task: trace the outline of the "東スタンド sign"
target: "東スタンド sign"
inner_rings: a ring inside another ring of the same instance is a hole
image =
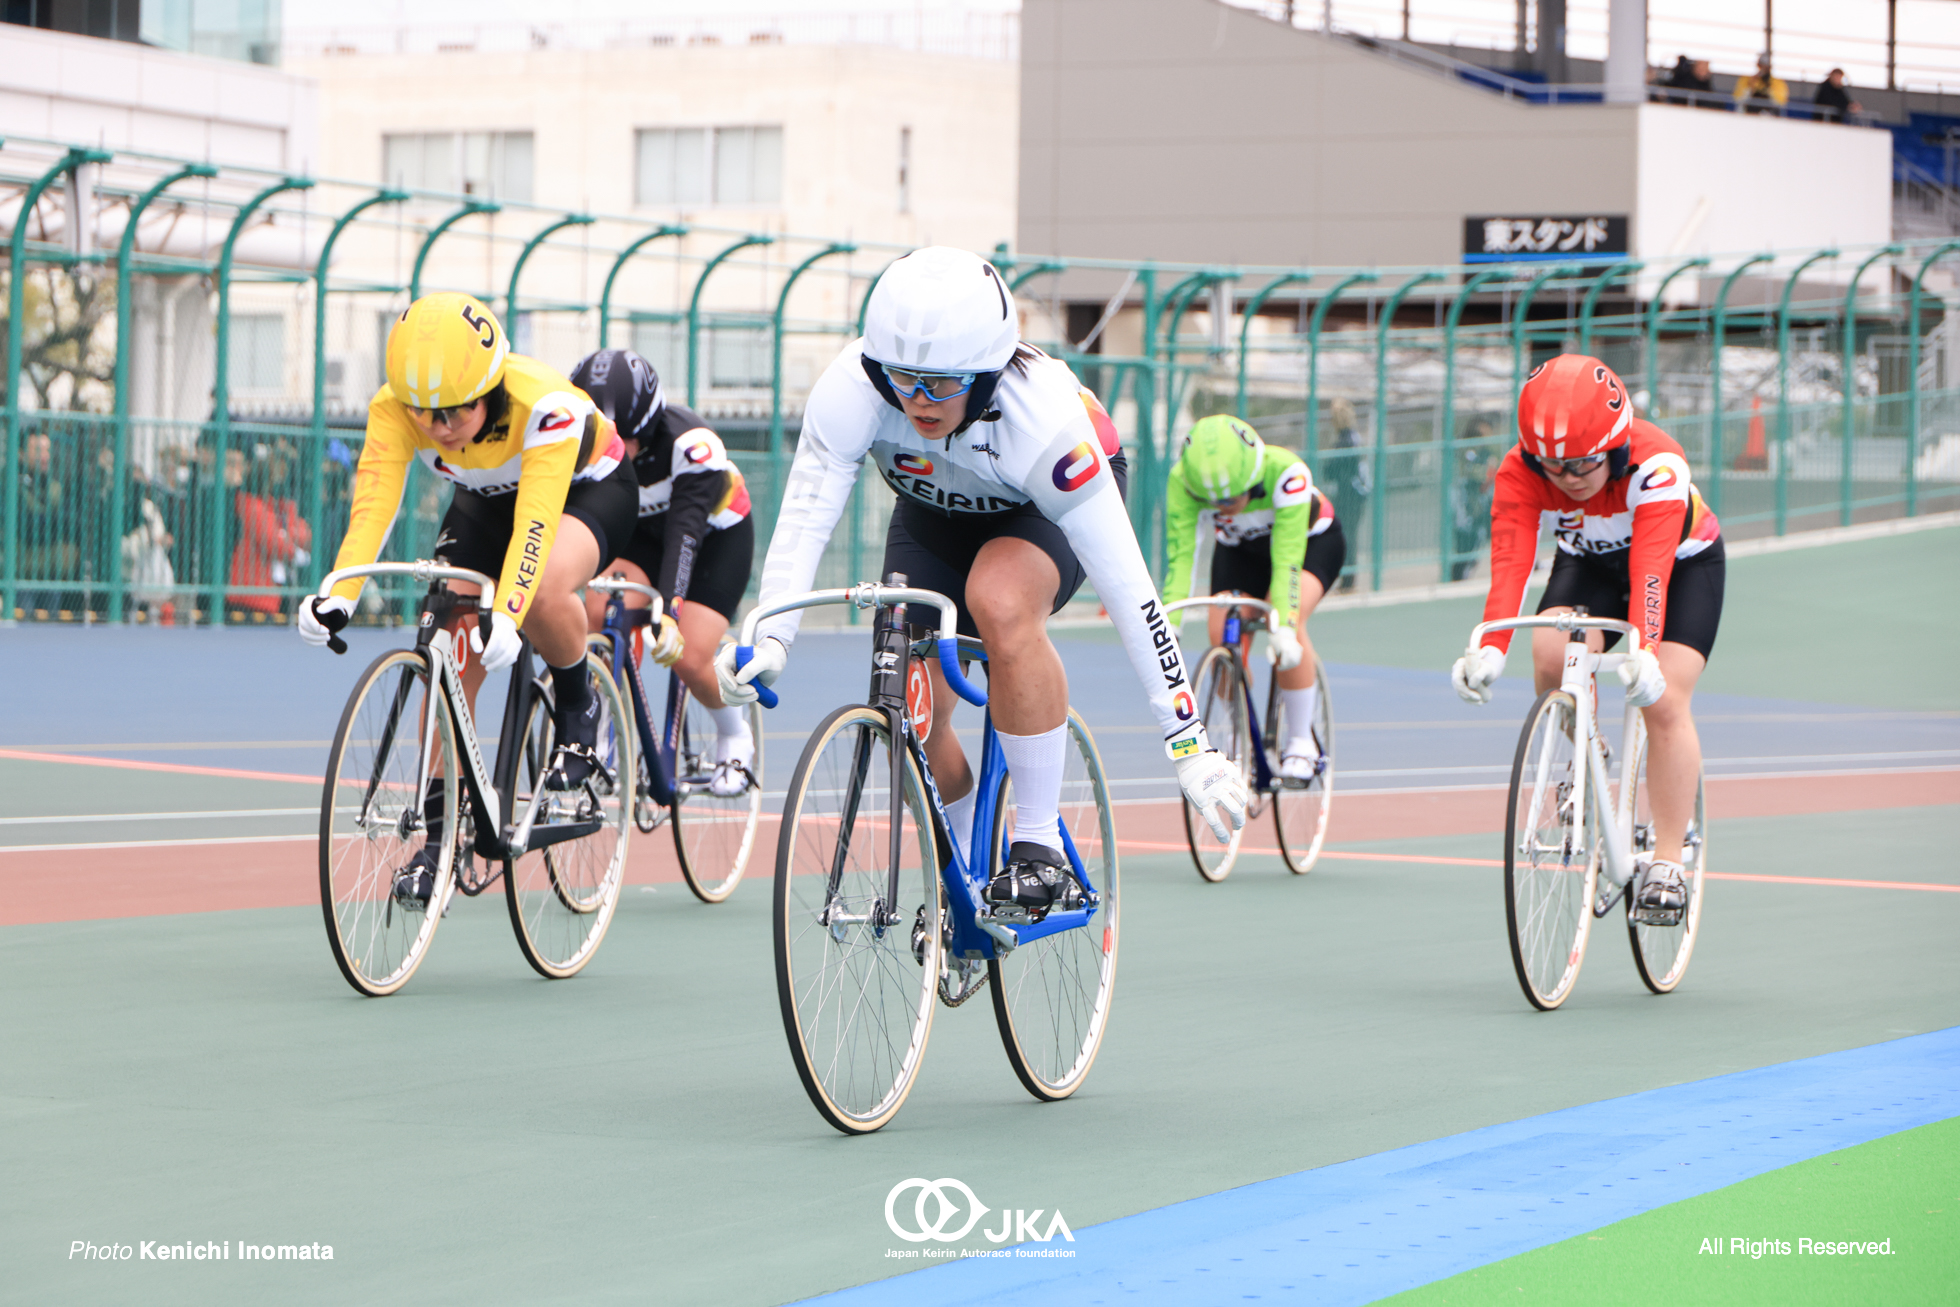
[[[1504,215],[1465,217],[1463,255],[1465,263],[1548,260],[1602,262],[1626,258],[1628,251],[1628,220],[1626,216],[1584,215],[1573,216]]]

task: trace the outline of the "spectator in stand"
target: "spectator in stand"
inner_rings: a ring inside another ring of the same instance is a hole
[[[1755,74],[1738,79],[1733,94],[1734,101],[1743,112],[1753,114],[1767,113],[1781,115],[1788,103],[1789,95],[1787,83],[1772,74],[1770,54],[1765,53],[1758,57]]]
[[[1671,89],[1702,94],[1712,94],[1713,90],[1711,71],[1708,62],[1691,60],[1686,54],[1682,54],[1663,85]],[[1674,95],[1667,97],[1669,103],[1684,105],[1700,105],[1706,103],[1693,94],[1687,95]]]
[[[231,561],[231,585],[242,587],[268,587],[289,585],[293,568],[305,566],[310,560],[311,528],[300,516],[296,502],[290,496],[290,461],[284,450],[258,445],[235,499],[238,520],[237,543]],[[248,613],[282,614],[283,598],[277,594],[232,593],[226,598],[230,608]],[[243,620],[243,614],[235,614],[233,620]]]
[[[56,617],[63,608],[71,610],[77,596],[59,589],[28,588],[28,581],[43,584],[73,580],[78,570],[79,552],[73,538],[75,501],[70,481],[57,470],[54,443],[48,430],[27,432],[20,445],[17,504],[20,554],[17,612],[5,616],[44,621]]]
[[[1479,422],[1473,427],[1470,438],[1475,444],[1461,451],[1458,473],[1451,486],[1453,546],[1450,574],[1451,581],[1463,581],[1475,570],[1480,552],[1489,534],[1491,505],[1493,500],[1492,469],[1500,451],[1491,450],[1493,433],[1489,423]]]
[[[1847,121],[1850,116],[1862,112],[1862,105],[1848,96],[1844,84],[1844,69],[1834,67],[1817,89],[1813,101],[1814,108],[1813,117],[1823,121],[1840,122]]]

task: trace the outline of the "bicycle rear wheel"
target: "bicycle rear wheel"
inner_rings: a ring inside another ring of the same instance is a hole
[[[1553,1010],[1569,996],[1581,967],[1593,918],[1591,907],[1597,872],[1596,833],[1581,834],[1579,807],[1588,797],[1578,791],[1574,733],[1576,707],[1569,694],[1553,688],[1538,696],[1521,735],[1510,782],[1505,858],[1506,906],[1512,957],[1520,986],[1535,1009]]]
[[[419,784],[431,684],[428,662],[418,651],[400,650],[381,655],[361,676],[347,702],[332,743],[322,797],[319,848],[321,903],[330,946],[343,976],[357,991],[372,996],[390,995],[407,982],[425,956],[452,889],[456,839],[445,841],[430,898],[422,908],[405,908],[395,895],[395,878],[426,842],[424,799]],[[446,700],[437,692],[428,771],[433,776],[459,777],[454,726]],[[458,831],[458,783],[449,783],[443,795],[443,830]]]
[[[680,731],[676,743],[672,833],[681,870],[690,890],[705,903],[725,901],[741,880],[752,855],[762,812],[763,734],[760,706],[752,702],[745,710],[755,749],[750,786],[741,795],[720,798],[708,789],[715,767],[716,728],[709,711],[683,686]]]
[[[515,823],[537,802],[532,836],[570,836],[522,853],[505,865],[506,896],[513,928],[524,957],[541,975],[555,979],[573,976],[592,959],[609,925],[619,898],[631,824],[636,769],[632,722],[607,665],[588,654],[586,676],[600,714],[595,750],[600,764],[578,789],[566,792],[542,788],[556,743],[546,694],[550,678],[543,678],[522,740],[511,819]]]
[[[874,1132],[895,1117],[916,1080],[933,1018],[941,955],[941,888],[932,825],[916,763],[904,754],[898,901],[889,902],[892,835],[890,724],[884,711],[853,705],[831,713],[809,738],[786,794],[778,843],[773,911],[776,970],[781,1011],[793,1063],[814,1106],[827,1122],[846,1135]]]
[[[1234,649],[1215,645],[1204,654],[1190,683],[1197,696],[1198,708],[1210,746],[1235,764],[1242,781],[1249,781],[1252,769],[1250,749],[1257,747],[1248,734],[1242,666]],[[1192,859],[1199,874],[1209,882],[1225,880],[1235,865],[1244,836],[1244,826],[1232,832],[1230,840],[1220,842],[1187,798],[1180,805]]]
[[[1320,689],[1312,734],[1320,750],[1315,776],[1305,782],[1281,780],[1274,804],[1279,847],[1290,870],[1297,874],[1309,873],[1320,854],[1329,821],[1334,783],[1334,731],[1330,689],[1324,667],[1315,660],[1315,683]],[[1291,726],[1284,718],[1284,701],[1275,681],[1269,710],[1274,722],[1268,732],[1276,747],[1283,747]]]
[[[1684,841],[1682,861],[1690,896],[1681,923],[1675,926],[1647,925],[1633,920],[1631,889],[1627,896],[1627,925],[1636,967],[1644,984],[1656,995],[1671,992],[1681,981],[1692,957],[1702,906],[1706,849],[1705,778],[1698,780],[1694,813]],[[1640,730],[1636,763],[1627,773],[1635,778],[1634,824],[1636,857],[1653,855],[1653,818],[1648,801],[1646,769],[1648,742],[1645,730]]]
[[[1035,939],[988,963],[996,1019],[1010,1063],[1029,1093],[1047,1102],[1069,1097],[1081,1086],[1090,1070],[1108,1025],[1120,929],[1120,879],[1112,808],[1099,754],[1084,721],[1071,709],[1059,815],[1101,902],[1086,925]],[[986,864],[991,878],[1007,851],[1013,809],[1010,778],[1003,783]]]

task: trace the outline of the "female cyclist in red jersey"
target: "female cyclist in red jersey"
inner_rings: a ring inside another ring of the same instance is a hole
[[[1692,692],[1715,642],[1723,600],[1725,564],[1719,525],[1695,489],[1682,447],[1658,428],[1633,416],[1631,400],[1619,378],[1596,358],[1567,353],[1534,369],[1519,397],[1520,444],[1507,454],[1496,475],[1492,509],[1491,582],[1483,620],[1497,620],[1520,613],[1542,523],[1554,528],[1558,551],[1537,613],[1563,613],[1582,605],[1599,617],[1623,611],[1639,636],[1620,674],[1630,702],[1642,709],[1649,738],[1648,787],[1654,818],[1654,858],[1637,881],[1640,907],[1671,910],[1685,907],[1687,890],[1680,857],[1701,770],[1701,750],[1691,711]],[[1465,700],[1484,704],[1503,666],[1511,632],[1488,633],[1479,649],[1456,662],[1452,682]],[[1542,627],[1533,633],[1533,676],[1539,693],[1560,683],[1564,634]],[[1593,631],[1587,641],[1595,651],[1611,647],[1620,637]]]

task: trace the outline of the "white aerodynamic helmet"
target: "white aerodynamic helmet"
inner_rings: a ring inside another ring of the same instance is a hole
[[[944,247],[926,247],[899,258],[884,271],[870,296],[865,318],[864,355],[880,363],[922,372],[983,374],[1000,371],[1012,359],[1019,340],[1018,315],[1011,292],[997,270],[987,261],[967,251]]]

